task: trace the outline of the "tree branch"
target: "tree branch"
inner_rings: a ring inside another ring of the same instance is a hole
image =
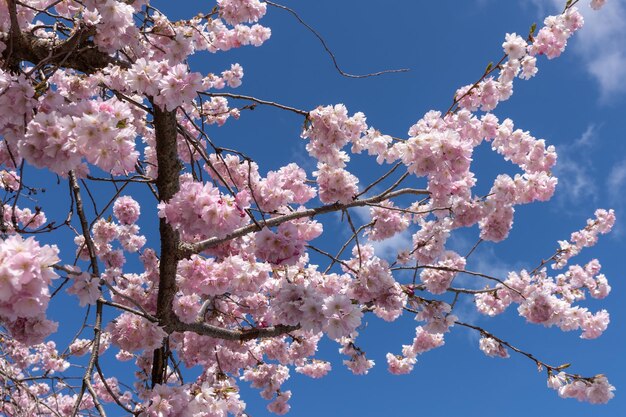
[[[335,203],[295,212],[290,213],[269,219],[263,224],[267,227],[277,226],[285,222],[307,217],[313,217],[317,215],[339,211],[354,207],[359,207],[374,203],[378,203],[391,198],[406,194],[425,195],[429,194],[428,190],[406,188],[395,191],[387,191],[372,197],[355,201],[345,204]],[[214,237],[195,243],[182,243],[180,246],[181,257],[187,257],[233,239],[244,236],[252,232],[262,230],[257,224],[250,224],[240,228],[223,237]]]
[[[154,114],[154,122],[158,169],[156,185],[160,202],[169,201],[179,189],[179,178],[181,166],[177,152],[177,128],[176,111],[165,111],[153,104]],[[171,332],[171,323],[175,318],[172,309],[172,305],[177,288],[176,283],[176,277],[178,258],[179,234],[162,217],[159,221],[159,227],[161,247],[159,269],[159,284],[157,298],[157,310],[156,315],[159,320],[160,325],[164,327],[167,332]],[[154,350],[152,369],[152,386],[164,383],[164,374],[166,367],[166,356],[165,347]]]
[[[111,64],[126,68],[130,66],[128,62],[121,61],[99,50],[90,39],[96,34],[95,26],[88,26],[81,24],[75,27],[72,35],[66,39],[56,44],[51,43],[50,39],[40,38],[30,32],[22,32],[19,26],[17,16],[17,8],[15,0],[7,0],[11,24],[9,47],[1,54],[2,58],[10,65],[16,65],[23,61],[28,61],[38,66],[46,64],[61,65],[65,68],[71,68],[86,73],[92,73]]]
[[[357,75],[344,72],[339,66],[335,56],[321,35],[314,28],[309,25],[292,9],[286,6],[266,0],[265,2],[269,5],[286,11],[293,15],[296,19],[318,39],[330,57],[336,70],[343,76],[349,78],[366,78],[391,73],[409,72],[408,68],[385,70],[372,73]]]
[[[293,326],[279,325],[263,328],[258,327],[240,330],[234,330],[226,329],[205,323],[195,322],[197,323],[184,323],[174,317],[170,324],[170,328],[177,332],[183,332],[187,331],[202,335],[224,340],[239,341],[243,342],[253,339],[275,337],[300,329],[300,325]]]

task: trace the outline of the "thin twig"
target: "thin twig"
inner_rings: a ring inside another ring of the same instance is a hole
[[[320,41],[323,47],[330,57],[336,70],[344,77],[357,79],[377,76],[389,73],[396,73],[409,72],[408,68],[385,70],[361,75],[351,74],[342,70],[339,66],[335,56],[321,35],[314,28],[309,25],[292,9],[286,6],[269,1],[266,0],[266,3],[274,7],[285,10],[291,14]]]

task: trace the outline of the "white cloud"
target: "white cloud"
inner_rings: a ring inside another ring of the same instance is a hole
[[[617,163],[612,169],[607,179],[607,184],[609,195],[614,196],[623,196],[618,192],[623,188],[626,183],[626,163]]]
[[[478,272],[500,280],[505,280],[509,272],[521,270],[521,268],[507,263],[497,256],[492,246],[487,247],[483,246],[478,248],[468,259],[466,268],[470,271]],[[464,274],[460,274],[454,279],[455,286],[461,286],[465,288],[476,289],[484,288],[487,284],[491,287],[495,286],[498,282],[485,278]]]
[[[381,241],[369,241],[368,243],[372,245],[377,256],[392,262],[396,259],[399,250],[412,249],[412,235],[408,230]]]
[[[605,6],[598,11],[592,10],[589,5],[589,0],[578,2],[578,6],[585,19],[585,24],[582,30],[578,32],[570,42],[570,46],[584,61],[586,71],[595,78],[599,85],[601,101],[609,101],[618,95],[626,93],[626,85],[623,81],[626,76],[626,52],[624,48],[626,44],[626,0],[613,0],[607,1]],[[531,0],[543,16],[547,13],[555,13],[555,10],[561,10],[564,4],[564,0]]]
[[[618,213],[623,213],[626,202],[622,191],[626,185],[626,162],[617,162],[612,168],[607,178],[606,183],[610,203]],[[613,230],[612,236],[619,239],[623,239],[624,229],[624,223],[621,219],[621,215],[618,215],[616,225]]]
[[[561,208],[569,206],[572,203],[578,203],[583,200],[597,201],[598,197],[598,187],[594,178],[593,171],[593,166],[590,159],[584,157],[585,153],[589,152],[593,145],[594,140],[597,136],[597,127],[591,123],[579,138],[568,144],[557,147],[558,159],[554,171],[559,180],[555,197]]]
[[[579,39],[574,42],[574,50],[586,60],[586,70],[595,77],[600,86],[602,100],[610,100],[614,95],[626,93],[626,85],[623,81],[626,76],[626,55],[624,48],[626,41],[626,0],[611,0],[598,12],[592,11],[588,5],[580,7],[585,17],[585,26],[579,35]]]

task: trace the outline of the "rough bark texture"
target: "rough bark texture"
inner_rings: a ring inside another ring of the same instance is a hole
[[[114,64],[126,68],[130,66],[127,62],[120,61],[97,49],[91,39],[95,32],[95,28],[82,25],[75,27],[72,33],[67,39],[53,43],[48,39],[42,39],[29,32],[23,32],[19,27],[15,0],[7,0],[7,4],[11,23],[11,29],[6,49],[0,55],[10,69],[18,66],[20,62],[27,61],[37,65],[53,65],[61,67],[74,69],[86,73],[92,73],[109,65]]]
[[[176,141],[177,136],[176,125],[176,111],[164,111],[154,104],[154,122],[156,141],[156,150],[158,166],[158,172],[156,184],[160,201],[169,201],[179,189],[179,177],[181,165],[178,159]],[[179,234],[162,217],[159,222],[161,249],[159,271],[159,285],[157,299],[157,317],[161,326],[169,333],[173,330],[172,325],[174,317],[172,310],[172,305],[176,291],[176,274],[178,259]],[[166,345],[155,351],[152,372],[152,385],[161,384],[164,380],[168,354]]]

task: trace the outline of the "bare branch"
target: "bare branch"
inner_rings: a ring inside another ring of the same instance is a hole
[[[266,105],[293,112],[304,116],[308,116],[309,112],[292,107],[269,101],[256,98],[251,96],[241,95],[229,93],[211,93],[199,92],[199,94],[204,95],[211,97],[225,97],[235,99],[248,100],[262,105]]]
[[[367,74],[357,75],[344,72],[339,66],[335,56],[321,35],[314,28],[309,25],[292,9],[286,6],[269,1],[265,2],[271,6],[285,10],[291,14],[320,41],[323,47],[330,57],[336,70],[343,76],[349,78],[355,78],[355,79],[371,77],[391,73],[397,73],[408,72],[409,68],[385,70]]]

